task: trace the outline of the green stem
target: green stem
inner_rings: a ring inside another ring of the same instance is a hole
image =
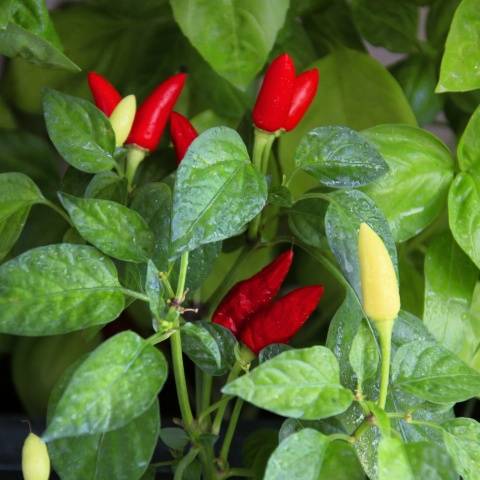
[[[146,341],[152,345],[155,345],[162,342],[163,341],[168,339],[173,334],[175,330],[170,330],[166,332],[156,333],[147,338]]]
[[[226,463],[228,460],[228,455],[235,431],[240,415],[242,407],[244,402],[241,398],[237,398],[235,403],[229,423],[221,450],[220,455],[220,460]]]
[[[203,471],[204,476],[202,477],[206,480],[214,480],[217,478],[215,473],[214,462],[214,458],[213,448],[209,446],[210,447],[203,448],[200,452],[200,457],[204,468]]]
[[[161,279],[164,286],[167,291],[169,297],[173,298],[175,295],[175,294],[166,274],[164,272],[160,272],[160,279]]]
[[[220,400],[210,405],[202,411],[198,418],[198,421],[201,422],[205,419],[205,417],[229,402],[230,398],[231,397],[225,396],[223,396]]]
[[[202,375],[202,394],[200,404],[200,412],[204,413],[207,409],[210,404],[212,384],[213,380],[212,376],[209,375],[203,372]],[[207,417],[206,419],[207,423],[210,423],[210,419],[207,413]]]
[[[198,449],[191,449],[182,459],[178,464],[174,475],[174,480],[182,480],[183,476],[184,473],[187,467],[191,464],[198,454],[199,453]]]
[[[378,331],[379,335],[380,346],[382,359],[381,360],[381,369],[380,390],[378,404],[380,408],[385,409],[386,401],[388,392],[391,354],[391,339],[393,322],[384,322],[375,324]]]
[[[180,264],[180,269],[178,281],[177,286],[176,296],[176,300],[180,302],[183,298],[185,287],[189,256],[188,252],[182,253]]]
[[[131,189],[136,172],[138,167],[145,157],[147,153],[147,151],[134,146],[128,149],[127,158],[126,170],[125,175],[128,183],[129,189]]]
[[[357,440],[360,438],[362,434],[372,426],[372,424],[366,418],[355,431],[353,435],[354,439]]]
[[[149,300],[148,296],[145,295],[139,292],[138,292],[122,287],[121,290],[125,295],[141,300],[147,303],[149,302]]]
[[[349,443],[353,443],[354,439],[354,437],[345,434],[337,433],[339,434],[334,434],[328,435],[328,439],[331,441],[341,440]]]
[[[240,468],[232,468],[234,469],[229,469],[226,473],[222,478],[222,480],[225,479],[233,477],[254,478],[255,478],[255,474],[252,470],[248,469]]]
[[[67,213],[61,208],[54,203],[48,200],[46,200],[42,203],[52,209],[62,217],[70,226],[74,228],[74,225],[71,220]]]

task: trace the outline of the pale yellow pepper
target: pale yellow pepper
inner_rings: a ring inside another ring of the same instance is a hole
[[[31,432],[25,440],[22,451],[22,469],[24,480],[48,480],[50,473],[50,461],[46,444],[41,438]]]
[[[115,134],[116,146],[118,147],[122,146],[128,137],[134,121],[136,112],[136,97],[133,95],[128,95],[119,102],[109,117],[112,128]]]

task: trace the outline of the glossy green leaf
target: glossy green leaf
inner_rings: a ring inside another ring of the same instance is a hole
[[[480,340],[473,331],[469,315],[470,306],[478,275],[477,268],[455,242],[449,232],[435,238],[429,246],[425,258],[425,299],[423,320],[437,341],[456,354],[468,364]]]
[[[404,443],[399,439],[391,437],[387,437],[382,439],[379,446],[378,473],[378,480],[410,480],[427,479],[436,480],[453,480],[457,478],[455,472],[452,462],[448,454],[433,443],[421,442]]]
[[[242,452],[245,466],[254,472],[255,477],[253,478],[263,479],[269,458],[277,447],[278,443],[278,434],[276,430],[268,428],[253,431],[248,437],[247,437],[242,446]]]
[[[274,43],[278,32],[284,23],[289,5],[289,0],[278,0],[273,8],[268,0],[234,0],[227,3],[214,3],[207,1],[181,0],[170,0],[175,19],[184,34],[201,54],[218,73],[239,87],[246,87],[263,66]]]
[[[265,347],[259,352],[258,356],[258,360],[260,364],[265,362],[284,352],[292,349],[291,345],[276,343],[275,344],[271,344]]]
[[[126,204],[128,193],[128,183],[126,178],[118,176],[115,172],[102,172],[95,175],[87,186],[84,196],[87,198],[94,198],[114,201],[122,204]]]
[[[315,430],[306,428],[290,436],[280,444],[269,459],[266,470],[264,480],[289,480],[293,478],[300,480],[316,480],[320,478],[320,473],[324,457],[328,444],[328,437]]]
[[[60,474],[62,479],[73,480],[80,478],[87,480],[99,480],[113,477],[122,480],[129,480],[140,477],[148,466],[158,439],[160,420],[158,401],[155,402],[143,413],[132,421],[119,429],[97,434],[63,438],[49,442],[48,449],[55,470]],[[54,412],[58,403],[80,363],[73,365],[58,382],[51,396],[49,406],[49,418]]]
[[[79,198],[66,194],[61,194],[60,199],[68,212],[76,228],[84,238],[105,253],[117,259],[134,262],[146,262],[152,253],[154,245],[154,237],[145,220],[135,211],[113,201],[87,198]]]
[[[318,198],[307,198],[298,200],[288,211],[288,223],[291,230],[295,236],[307,244],[316,247],[323,247],[325,236],[325,215],[328,205],[326,199]]]
[[[444,439],[446,448],[450,455],[456,467],[457,472],[461,475],[464,480],[471,480],[478,479],[480,468],[480,424],[472,418],[457,418],[441,424],[444,430]]]
[[[455,355],[445,348],[434,342],[428,341],[415,341],[401,346],[394,357],[392,368],[392,377],[394,386],[428,401],[435,403],[448,403],[464,401],[480,394],[480,374],[469,367]]]
[[[149,303],[150,309],[156,319],[162,318],[166,311],[166,303],[163,296],[164,292],[163,285],[160,278],[160,273],[153,262],[154,261],[149,260],[147,266],[145,285],[145,292],[149,299]]]
[[[226,127],[219,127],[208,130],[202,134],[192,143],[177,172],[173,201],[173,211],[171,229],[171,237],[174,251],[177,255],[182,252],[192,250],[201,245],[225,239],[239,233],[263,208],[267,199],[267,185],[264,177],[253,168],[243,141],[237,132]]]
[[[222,326],[209,322],[203,321],[192,323],[187,323],[181,327],[182,339],[182,348],[184,352],[201,370],[210,375],[219,376],[224,374],[231,370],[235,362],[235,356],[234,351],[237,342],[231,332]]]
[[[189,437],[187,433],[183,429],[174,427],[168,427],[160,429],[160,438],[163,443],[168,447],[175,450],[183,450],[184,447],[188,445],[189,441]]]
[[[466,91],[475,89],[480,87],[480,71],[477,66],[480,61],[480,20],[478,13],[480,6],[480,0],[462,0],[455,12],[450,28],[446,42],[440,70],[440,77],[436,89],[437,92],[453,91]]]
[[[43,103],[44,115],[49,136],[58,151],[68,163],[80,170],[90,173],[95,173],[110,170],[114,167],[114,155],[115,143],[114,134],[108,118],[90,102],[61,93],[51,89],[47,89],[44,94]]]
[[[418,10],[417,6],[406,1],[400,3],[395,0],[353,0],[351,3],[354,21],[362,36],[369,42],[374,45],[381,46],[393,52],[410,52],[417,50],[417,38]]]
[[[419,261],[413,259],[402,249],[399,256],[399,284],[401,303],[403,309],[419,317],[423,317],[424,299],[424,288],[425,280],[423,272],[423,258]]]
[[[115,319],[123,311],[124,301],[114,264],[92,247],[76,245],[63,244],[35,248],[0,266],[0,328],[2,332],[20,335],[53,335],[81,329],[94,325],[102,325]]]
[[[461,0],[445,0],[440,2],[435,1],[430,5],[427,18],[426,26],[428,41],[437,48],[440,47],[443,49],[448,33],[454,13]]]
[[[480,106],[473,113],[460,139],[457,149],[458,162],[461,169],[465,171],[468,170],[476,172],[479,172],[480,164],[480,141],[478,137],[478,132],[480,128]]]
[[[116,335],[104,343],[93,352],[88,357],[75,371],[58,402],[44,436],[46,442],[60,438],[108,432],[125,426],[138,417],[152,406],[167,377],[167,362],[160,351],[133,332],[127,331]]]
[[[374,377],[377,371],[379,360],[378,346],[373,333],[370,329],[366,322],[362,322],[357,333],[354,338],[350,349],[349,358],[351,366],[357,377],[359,385],[362,385],[364,380]]]
[[[360,191],[351,190],[333,192],[329,194],[331,200],[325,218],[325,229],[328,243],[349,283],[353,287],[359,298],[361,298],[360,277],[358,254],[358,233],[360,225],[363,221],[371,226],[384,242],[396,267],[397,257],[395,243],[386,220],[382,212],[369,197]]]
[[[4,259],[15,244],[21,234],[27,220],[30,211],[30,207],[28,207],[19,210],[0,222],[0,261]]]
[[[345,410],[351,404],[353,397],[352,392],[342,387],[340,383],[338,363],[331,351],[324,347],[318,346],[314,347],[287,351],[260,365],[247,374],[228,384],[223,388],[223,392],[232,395],[236,395],[250,402],[259,407],[287,417],[310,419],[320,419],[335,415]]]
[[[449,223],[452,234],[457,243],[476,265],[480,269],[480,199],[479,180],[474,176],[465,172],[463,172],[457,175],[450,188],[448,199],[448,205]]]
[[[407,125],[381,125],[364,131],[363,134],[382,154],[389,166],[389,172],[379,180],[367,186],[364,190],[375,202],[384,213],[389,223],[393,235],[396,241],[404,241],[416,235],[432,222],[445,207],[448,189],[453,177],[454,166],[451,154],[443,142],[427,131]]]
[[[296,166],[309,173],[321,183],[327,186],[336,188],[347,187],[356,187],[365,185],[383,176],[388,171],[388,167],[382,157],[376,149],[358,133],[348,127],[336,126],[314,128],[303,138],[298,147],[295,156],[295,162]]]

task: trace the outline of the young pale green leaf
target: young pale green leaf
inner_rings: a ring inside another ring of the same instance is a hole
[[[405,391],[425,400],[435,403],[454,403],[466,400],[480,394],[480,374],[468,366],[455,355],[445,348],[434,342],[424,340],[411,342],[400,347],[396,353],[392,365],[392,378],[394,387]]]
[[[397,242],[402,242],[418,234],[430,224],[439,214],[444,209],[449,186],[453,178],[454,165],[450,151],[439,139],[427,131],[408,125],[380,125],[367,130],[362,133],[378,150],[384,157],[389,167],[389,172],[377,181],[367,186],[364,190],[383,212],[389,223],[393,236]]]
[[[139,263],[148,261],[154,246],[154,236],[143,217],[133,210],[113,201],[87,198],[79,198],[66,194],[60,194],[60,199],[81,236],[108,255],[121,260]]]
[[[461,170],[478,172],[478,168],[480,167],[480,140],[478,137],[478,132],[480,128],[480,105],[473,113],[469,120],[467,125],[464,130],[457,147],[457,152],[458,162]]]
[[[371,226],[384,242],[396,267],[397,257],[395,243],[386,220],[382,212],[369,197],[360,191],[351,190],[337,191],[329,194],[331,201],[325,217],[325,229],[328,242],[344,274],[360,299],[361,298],[360,275],[358,255],[358,233],[360,224],[364,222]]]
[[[275,8],[271,8],[271,3],[267,0],[235,0],[225,3],[197,2],[193,0],[170,0],[175,19],[184,34],[215,71],[235,85],[244,89],[262,68],[274,44],[278,32],[284,23],[289,5],[289,0],[277,0]]]
[[[98,347],[76,370],[60,398],[44,435],[44,440],[49,441],[65,437],[73,437],[81,435],[89,435],[106,432],[124,427],[151,407],[163,385],[167,376],[167,362],[160,351],[133,332],[127,331],[116,335]]]
[[[355,187],[366,185],[386,174],[388,170],[388,165],[374,146],[367,141],[358,133],[348,127],[340,126],[327,126],[316,128],[308,133],[301,141],[295,153],[295,165],[313,176],[321,183],[332,188]]]
[[[478,268],[480,268],[480,238],[477,233],[480,227],[480,181],[473,175],[466,172],[462,172],[456,176],[449,190],[448,203],[449,225],[454,238],[463,251],[468,255]]]
[[[145,292],[149,299],[150,310],[156,319],[162,318],[166,311],[166,303],[163,294],[163,285],[160,278],[160,274],[153,261],[149,260],[147,266],[145,285]]]
[[[480,7],[480,0],[462,0],[455,13],[452,21],[446,42],[440,69],[440,77],[435,91],[440,93],[448,91],[466,91],[480,88],[480,72],[477,65],[480,61],[480,52],[479,48],[480,38],[480,20],[478,14]]]
[[[74,480],[80,478],[87,480],[99,480],[113,477],[122,480],[138,478],[142,475],[150,461],[155,447],[157,443],[160,425],[159,402],[155,402],[142,414],[123,427],[104,433],[61,438],[48,443],[49,454],[55,469],[64,480]],[[50,397],[49,408],[49,418],[53,414],[59,401],[70,382],[73,375],[82,362],[77,362],[68,369],[55,387]]]
[[[451,460],[448,454],[442,449],[433,443],[425,442],[420,442],[404,443],[399,439],[391,437],[386,437],[381,440],[379,447],[378,462],[378,480],[417,480],[421,479],[436,480],[453,480],[457,477]]]
[[[219,241],[237,234],[259,213],[266,203],[267,197],[267,187],[265,177],[255,170],[250,161],[245,145],[237,132],[226,127],[217,127],[206,131],[192,143],[178,169],[175,184],[171,230],[171,237],[173,249],[172,255],[177,255],[185,251],[193,250],[203,244]]]
[[[478,276],[478,270],[465,253],[461,250],[448,232],[436,237],[429,246],[425,258],[425,297],[423,318],[424,322],[437,341],[465,361],[469,363],[480,340],[475,334],[468,314]]]
[[[365,321],[360,324],[359,329],[352,342],[349,356],[349,360],[353,370],[357,376],[358,382],[361,386],[365,380],[369,379],[375,376],[378,368],[379,358],[379,352],[377,343],[373,333]]]
[[[43,103],[44,115],[49,136],[58,151],[69,164],[82,171],[90,173],[96,173],[113,169],[115,162],[113,156],[115,148],[115,140],[113,131],[107,117],[91,103],[85,100],[70,96],[48,88],[44,94]]]
[[[94,198],[114,201],[124,205],[126,204],[128,195],[128,183],[126,178],[118,176],[116,173],[108,171],[99,173],[94,176],[87,186],[84,196],[87,198]]]
[[[41,247],[31,250],[0,266],[0,331],[18,335],[50,335],[64,333],[85,328],[89,326],[105,324],[115,319],[124,308],[124,299],[118,279],[115,267],[111,261],[92,247],[78,245],[63,244]]]
[[[228,372],[233,366],[235,362],[235,357],[234,353],[236,342],[235,338],[230,331],[220,325],[209,322],[201,321],[193,323],[187,323],[181,327],[182,339],[182,347],[184,352],[201,370],[210,375],[219,376]]]
[[[223,392],[230,395],[236,395],[250,402],[259,407],[287,417],[310,419],[320,419],[335,415],[342,412],[351,404],[353,397],[352,392],[342,387],[339,378],[339,369],[337,361],[331,351],[324,347],[315,347],[286,351],[255,368],[251,372],[228,384],[223,388]]]
[[[453,461],[456,467],[457,472],[461,475],[464,480],[475,480],[479,478],[480,466],[480,424],[472,418],[455,418],[442,424],[444,431],[444,437],[445,446]]]
[[[328,437],[317,431],[312,429],[307,428],[291,435],[279,445],[273,453],[268,462],[264,479],[267,480],[290,480],[294,478],[300,480],[319,480],[325,453],[329,443]]]

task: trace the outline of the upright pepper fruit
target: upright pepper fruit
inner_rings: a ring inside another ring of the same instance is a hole
[[[300,288],[293,291],[278,300],[273,300],[277,294],[291,266],[293,259],[293,251],[286,251],[255,275],[248,279],[238,283],[230,290],[218,307],[213,316],[212,321],[227,328],[251,350],[256,354],[265,347],[274,343],[287,343],[296,333],[316,308],[323,294],[323,287],[318,285]]]
[[[266,72],[252,114],[254,125],[260,129],[272,133],[282,130],[292,130],[298,124],[314,98],[318,87],[319,75],[317,68],[304,72],[300,76],[295,76],[295,69],[293,61],[288,54],[282,54],[271,63]]]
[[[46,445],[41,438],[30,432],[25,441],[22,450],[22,471],[24,480],[48,480],[50,473],[50,461]]]
[[[117,105],[110,116],[111,125],[115,135],[116,142],[116,146],[119,147],[123,145],[129,134],[135,117],[136,109],[136,99],[134,95],[128,95],[121,100]]]
[[[177,157],[177,163],[179,164],[185,155],[190,145],[198,135],[196,130],[186,117],[174,111],[170,114],[170,133]]]
[[[95,72],[89,72],[87,77],[89,86],[96,106],[107,116],[109,117],[122,98],[120,94],[110,82],[102,76]]]

